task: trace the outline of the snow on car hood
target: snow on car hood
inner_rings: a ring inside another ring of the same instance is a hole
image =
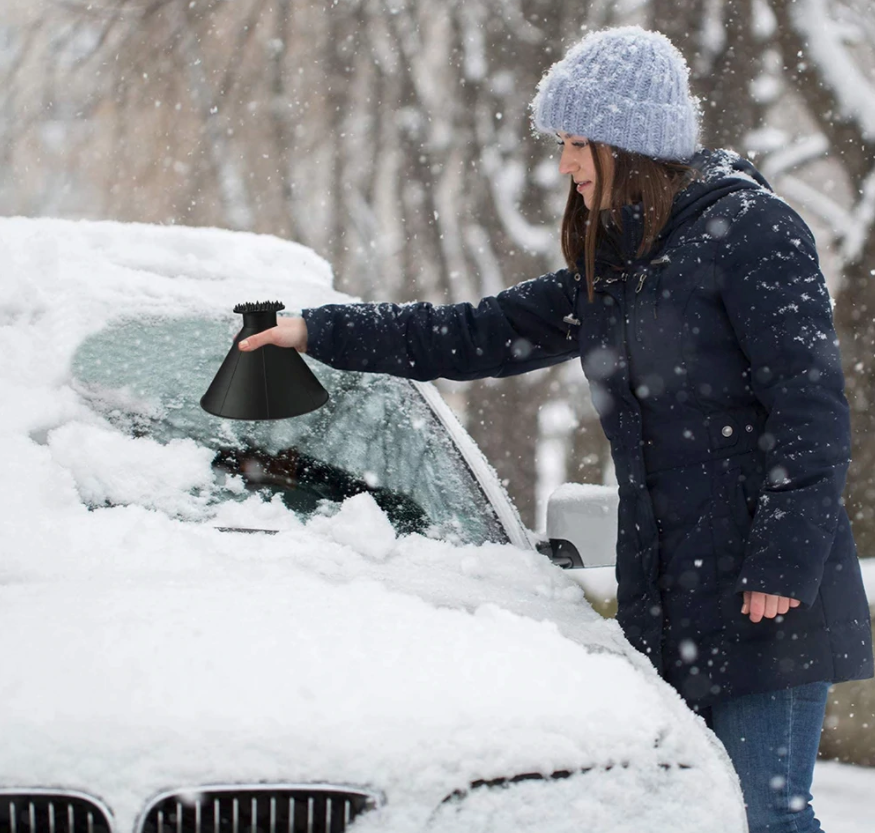
[[[15,219],[0,221],[0,253],[8,269],[0,290],[0,441],[4,450],[0,494],[0,786],[61,786],[98,794],[112,807],[121,830],[128,829],[147,798],[161,789],[209,783],[256,781],[325,781],[373,786],[398,807],[436,806],[445,795],[477,780],[624,764],[650,777],[685,763],[685,789],[713,791],[708,811],[737,830],[737,789],[721,753],[675,694],[624,641],[615,622],[602,621],[584,601],[580,588],[536,552],[492,544],[462,547],[416,535],[399,537],[369,494],[351,497],[336,514],[302,522],[278,500],[224,504],[208,525],[170,518],[155,501],[138,500],[137,471],[161,454],[172,456],[176,491],[210,467],[194,443],[139,448],[117,488],[130,490],[133,505],[89,510],[82,501],[89,474],[126,451],[114,447],[70,384],[70,357],[83,338],[118,315],[225,313],[240,300],[271,297],[295,307],[338,300],[327,265],[306,248],[273,238],[211,230]],[[274,535],[221,532],[217,526],[273,529]],[[697,830],[695,813],[686,824],[679,810],[674,830]]]

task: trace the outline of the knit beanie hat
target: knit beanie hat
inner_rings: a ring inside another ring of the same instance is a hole
[[[699,127],[698,102],[689,91],[689,69],[682,55],[664,34],[630,26],[590,32],[547,72],[539,84],[532,105],[534,128],[543,133],[565,132],[653,158],[665,160],[688,160],[697,149]]]

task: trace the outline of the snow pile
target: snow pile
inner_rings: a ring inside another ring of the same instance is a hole
[[[361,493],[346,500],[337,514],[330,518],[315,517],[308,525],[309,529],[315,533],[324,535],[339,544],[347,546],[369,559],[376,561],[384,561],[392,552],[396,543],[396,534],[389,520],[369,493]],[[367,530],[367,535],[363,535],[363,530]]]
[[[854,766],[818,759],[814,773],[812,793],[815,797],[813,804],[817,816],[831,833],[869,833],[875,813],[875,768]]]
[[[573,778],[476,793],[433,816],[431,829],[532,831],[662,829],[668,817],[675,832],[742,829],[737,782],[701,724],[623,639],[615,622],[602,621],[583,600],[580,588],[536,552],[500,545],[458,546],[417,535],[398,536],[370,494],[357,495],[337,510],[302,521],[281,502],[256,496],[220,504],[209,523],[192,523],[209,489],[210,454],[186,438],[166,442],[125,436],[92,410],[72,385],[71,357],[83,338],[121,316],[215,315],[222,318],[240,300],[280,297],[291,308],[337,300],[327,265],[305,248],[271,238],[217,231],[15,219],[0,221],[0,252],[11,276],[0,285],[0,438],[5,452],[0,474],[0,668],[0,786],[64,786],[101,796],[113,810],[119,830],[128,830],[150,796],[166,788],[225,782],[314,781],[367,785],[386,794],[387,805],[360,829],[422,830],[444,797],[476,780],[567,770]],[[219,526],[276,530],[271,535],[221,532]]]
[[[135,504],[185,518],[197,518],[204,500],[195,493],[208,490],[212,484],[211,463],[214,453],[189,439],[173,440],[164,445],[148,437],[140,437],[134,441],[107,427],[71,422],[54,429],[49,435],[48,444],[54,460],[74,476],[80,498],[90,505]],[[154,488],[156,483],[164,486],[158,492]]]

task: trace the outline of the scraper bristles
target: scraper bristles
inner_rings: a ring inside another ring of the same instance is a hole
[[[285,309],[285,305],[281,302],[277,301],[267,301],[263,302],[249,302],[236,305],[233,311],[238,314],[248,313],[275,312]]]

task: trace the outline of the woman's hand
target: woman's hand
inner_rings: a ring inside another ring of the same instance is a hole
[[[251,336],[239,342],[238,346],[241,351],[248,352],[270,344],[285,348],[293,348],[302,354],[306,352],[308,335],[307,326],[302,317],[283,317],[278,320],[277,326]]]
[[[774,618],[778,615],[784,615],[792,608],[800,606],[800,600],[753,591],[744,591],[744,599],[741,611],[743,615],[749,614],[750,620],[756,624],[764,618]]]

